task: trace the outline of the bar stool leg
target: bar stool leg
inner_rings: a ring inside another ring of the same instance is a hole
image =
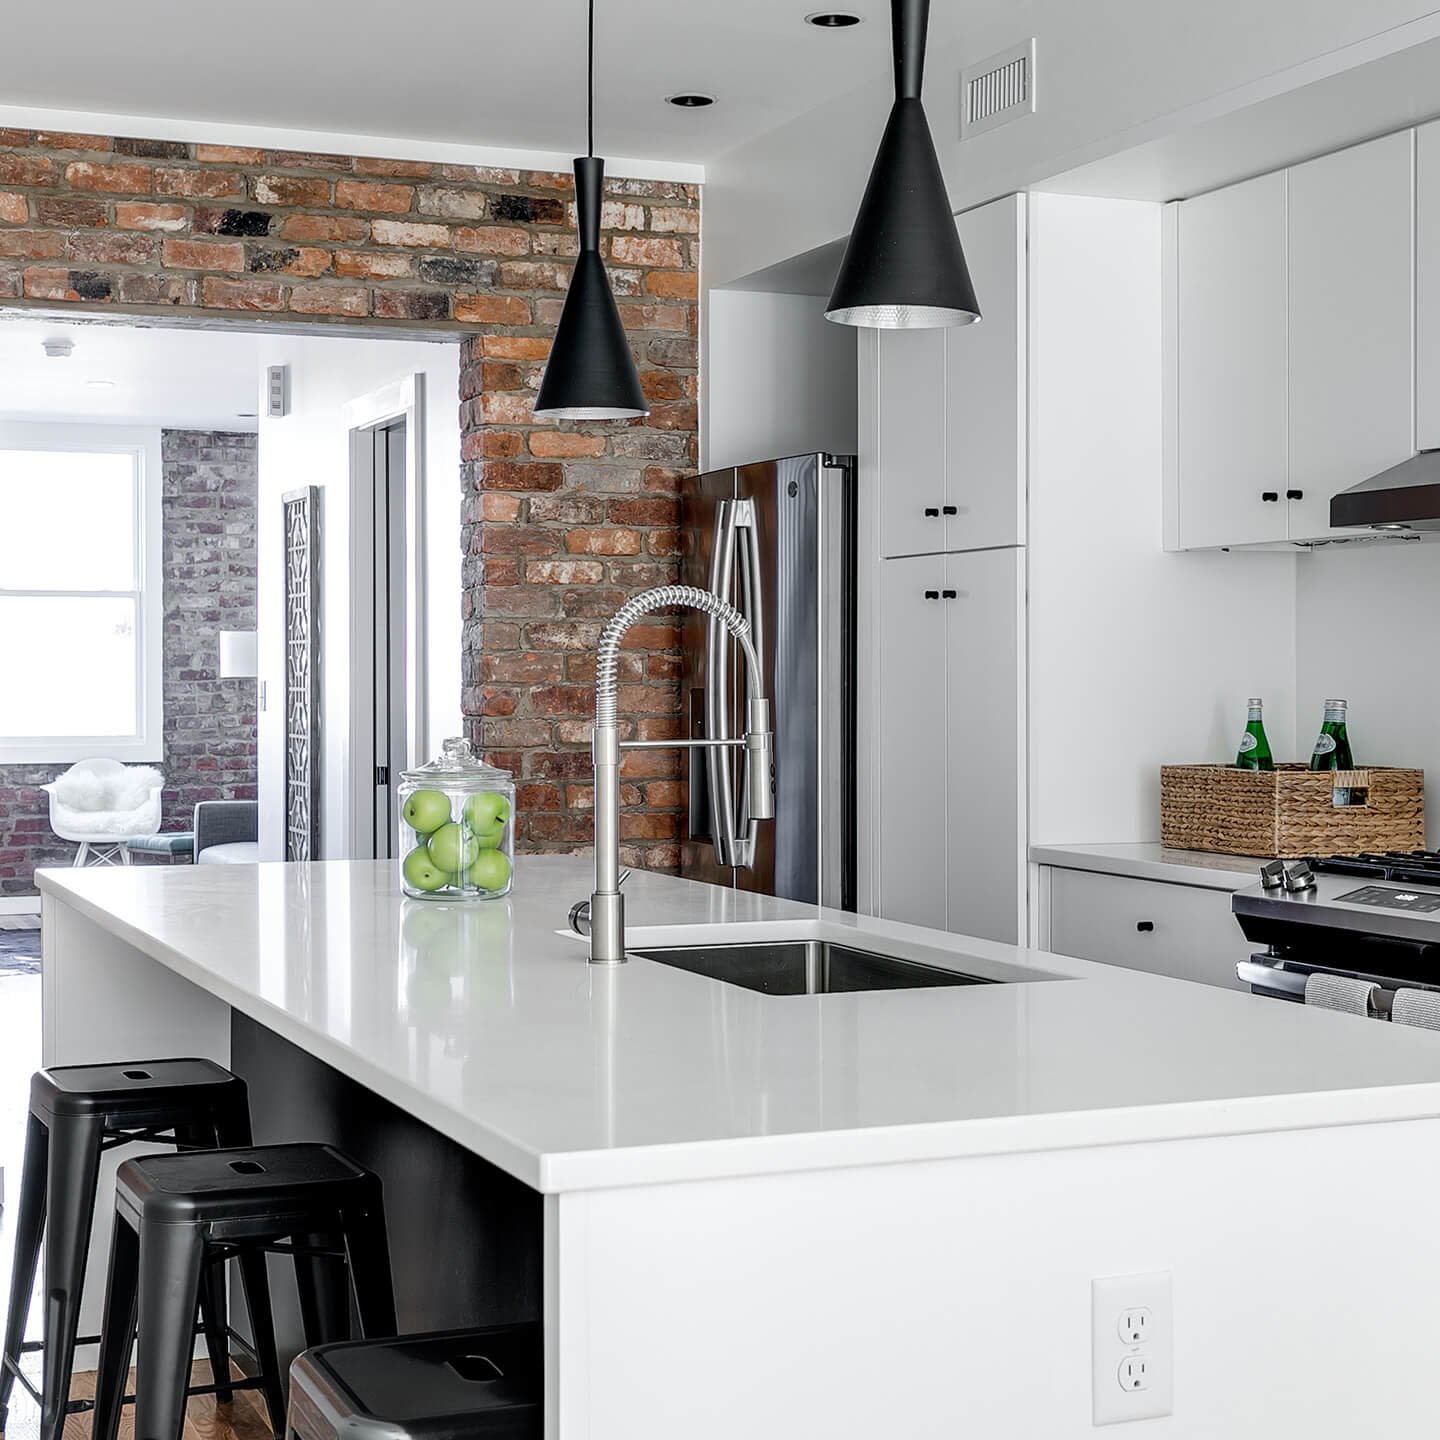
[[[278,1360],[269,1291],[266,1257],[262,1251],[247,1250],[240,1253],[239,1262],[257,1363],[261,1371],[263,1393],[273,1433],[278,1436],[283,1434],[285,1423],[285,1393]],[[137,1440],[150,1440],[141,1436],[137,1430]],[[170,1440],[169,1436],[157,1440]]]
[[[227,1277],[224,1261],[205,1264],[200,1287],[200,1314],[213,1380],[216,1387],[216,1404],[230,1404],[233,1399],[229,1345]],[[216,1121],[208,1124],[176,1125],[175,1131],[178,1144],[194,1148],[219,1148],[222,1144],[220,1123]]]
[[[350,1309],[346,1262],[339,1257],[297,1255],[293,1258],[300,1303],[302,1326],[306,1348],[350,1338]],[[336,1237],[325,1232],[295,1237],[297,1244],[310,1248],[339,1248]]]
[[[90,1241],[101,1151],[102,1125],[98,1118],[87,1117],[82,1119],[66,1118],[51,1127],[49,1138],[47,1193],[49,1220],[46,1238],[46,1294],[42,1416],[39,1440],[60,1440],[69,1395],[86,1259]]]
[[[116,1440],[124,1401],[137,1323],[137,1292],[139,1265],[139,1237],[124,1219],[117,1215],[112,1237],[96,1386],[96,1406],[93,1419],[91,1440]]]
[[[19,1363],[32,1298],[45,1218],[48,1141],[48,1129],[33,1113],[29,1116],[17,1215],[13,1272],[4,1347],[4,1364],[0,1364],[0,1431],[4,1428],[14,1380],[10,1365]]]
[[[181,1440],[190,1375],[204,1248],[201,1230],[189,1224],[142,1223],[139,1242],[138,1343],[135,1424],[136,1440]]]
[[[365,1202],[345,1211],[342,1217],[346,1254],[359,1320],[361,1337],[366,1339],[390,1337],[396,1334],[397,1327],[388,1241],[380,1180],[372,1176]]]

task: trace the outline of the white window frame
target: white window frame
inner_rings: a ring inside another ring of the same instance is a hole
[[[68,763],[98,756],[133,762],[160,761],[163,757],[163,572],[161,431],[155,427],[5,423],[0,423],[0,450],[126,453],[134,455],[136,468],[137,616],[137,734],[126,736],[83,735],[44,737],[0,736],[0,764]],[[4,651],[0,649],[0,684],[14,682],[4,671]],[[96,593],[65,589],[52,592],[57,595]]]

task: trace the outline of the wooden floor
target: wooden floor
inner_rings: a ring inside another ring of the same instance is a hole
[[[230,1405],[218,1406],[210,1395],[194,1397],[189,1403],[183,1440],[271,1440],[272,1435],[258,1391],[239,1391]],[[39,1429],[39,1409],[17,1385],[11,1402],[8,1428],[3,1433],[6,1440],[37,1440]],[[91,1432],[91,1412],[68,1416],[64,1430],[64,1440],[89,1440]],[[95,1374],[89,1373],[75,1375],[71,1391],[72,1399],[93,1398]],[[119,1429],[119,1440],[134,1440],[133,1406],[126,1406]],[[206,1362],[197,1362],[193,1374],[193,1384],[209,1384],[212,1378]],[[133,1393],[134,1376],[132,1371],[130,1385]]]

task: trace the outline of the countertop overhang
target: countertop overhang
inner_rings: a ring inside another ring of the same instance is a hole
[[[812,997],[768,997],[637,957],[618,968],[589,967],[584,942],[561,931],[570,904],[590,891],[585,857],[521,857],[511,898],[458,906],[405,899],[390,862],[39,871],[50,947],[55,904],[72,910],[541,1192],[554,1192],[1440,1116],[1440,1036],[1039,952],[638,872],[627,885],[630,946],[812,936],[904,955],[945,950],[956,970],[1019,983]]]

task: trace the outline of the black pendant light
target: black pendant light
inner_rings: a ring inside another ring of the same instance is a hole
[[[929,0],[891,0],[896,97],[825,314],[837,323],[884,329],[954,327],[980,320],[980,314],[921,98]]]
[[[580,248],[534,408],[536,418],[584,421],[621,420],[646,416],[650,412],[599,250],[604,172],[604,161],[594,156],[594,0],[590,0],[588,42],[587,156],[574,161],[576,203]]]

